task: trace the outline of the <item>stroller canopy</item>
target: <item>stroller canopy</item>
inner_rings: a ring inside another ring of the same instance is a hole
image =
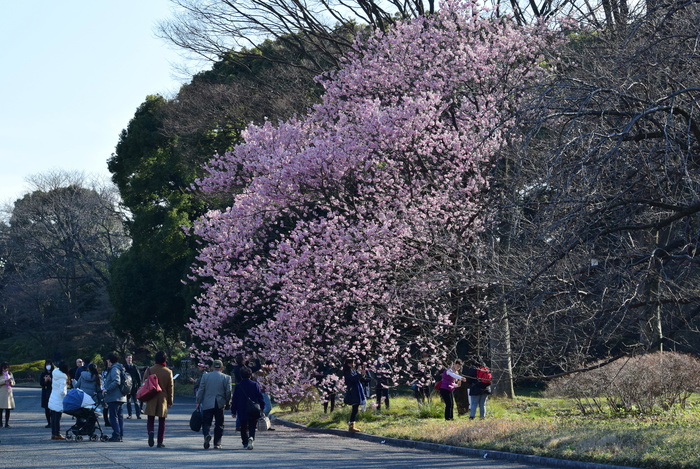
[[[64,398],[63,403],[63,411],[67,413],[74,412],[79,409],[94,406],[95,404],[94,400],[87,394],[83,391],[79,389],[71,389]]]

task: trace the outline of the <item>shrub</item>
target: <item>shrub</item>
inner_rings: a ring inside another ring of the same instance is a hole
[[[582,413],[601,412],[608,410],[614,412],[637,412],[643,414],[650,414],[660,409],[666,411],[677,405],[684,407],[690,394],[700,388],[700,360],[690,355],[673,352],[658,352],[619,360],[591,371],[570,375],[553,381],[548,387],[546,394],[553,397],[559,396],[573,399]]]

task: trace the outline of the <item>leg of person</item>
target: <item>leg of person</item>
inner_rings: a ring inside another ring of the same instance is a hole
[[[51,412],[49,408],[47,408],[49,407],[45,408],[45,415],[47,422],[47,424],[45,428],[51,428]]]
[[[329,401],[327,400],[325,402],[324,400],[323,404],[324,414],[327,413],[328,409]]]
[[[254,448],[254,441],[256,433],[258,419],[257,418],[255,419],[249,419],[248,421],[249,437],[247,448],[249,450],[253,450]]]
[[[385,404],[387,411],[390,409],[390,402],[389,389],[384,388],[383,390],[385,398]]]
[[[142,413],[140,405],[138,399],[136,398],[136,394],[135,392],[131,395],[133,400],[135,411],[137,418],[137,419],[141,419],[141,413]]]
[[[445,421],[450,419],[449,415],[450,409],[451,394],[448,390],[440,388],[439,391],[442,399],[445,405],[444,417]]]
[[[240,420],[237,416],[237,421],[239,422],[240,426],[241,440],[244,448],[247,448],[249,442],[248,427],[248,421],[246,420]]]
[[[211,440],[212,438],[210,432],[211,425],[213,420],[214,416],[215,409],[207,409],[202,411],[202,432],[204,439],[204,443],[203,445],[204,449],[209,449]]]
[[[477,396],[472,396],[470,393],[469,397],[470,407],[470,411],[469,418],[472,419],[475,417],[477,408],[479,405],[480,396],[476,395]]]
[[[487,394],[483,394],[479,396],[479,406],[480,418],[485,418],[485,413],[486,415],[485,408],[486,401],[488,397],[488,395]]]
[[[123,416],[121,413],[122,403],[118,402],[112,402],[108,404],[109,419],[112,430],[112,436],[109,441],[121,441],[122,437],[122,432],[120,422],[123,422]]]
[[[166,418],[164,417],[158,417],[158,428],[157,447],[159,448],[163,448],[165,447],[164,442],[164,438],[166,426]]]
[[[360,430],[356,427],[355,423],[359,410],[359,405],[355,404],[357,405],[352,405],[352,409],[350,419],[349,426],[348,430],[351,432],[359,432]]]
[[[9,423],[10,416],[11,412],[11,409],[6,409],[5,416],[5,428],[10,428]]]
[[[220,409],[217,405],[214,410],[214,426],[214,449],[221,449],[221,441],[223,437],[224,429],[224,421],[225,423],[224,414],[224,409]]]
[[[0,427],[4,426],[3,425],[3,410],[6,410],[4,409],[0,409]]]
[[[334,391],[330,396],[330,411],[331,413],[334,411],[335,405],[336,395]]]
[[[127,419],[131,419],[132,415],[131,397],[128,394],[126,402],[127,412]]]
[[[59,440],[65,440],[65,438],[60,432],[60,422],[62,413],[60,412],[52,411],[52,439]]]
[[[155,439],[155,416],[149,416],[151,415],[147,416],[147,425],[148,441],[148,445],[149,447],[153,447],[155,443],[154,437]]]
[[[381,410],[382,390],[381,385],[378,383],[375,389],[377,406],[377,412],[381,411]]]
[[[118,403],[117,410],[117,419],[119,427],[119,433],[120,441],[123,439],[124,429],[123,406],[123,403]]]

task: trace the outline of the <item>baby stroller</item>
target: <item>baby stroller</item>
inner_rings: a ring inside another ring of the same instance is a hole
[[[105,441],[109,438],[103,432],[99,422],[100,415],[97,410],[97,407],[93,399],[83,391],[79,389],[73,389],[68,392],[63,401],[63,413],[76,417],[76,423],[66,431],[66,439],[71,440],[82,441],[84,436],[91,441]]]

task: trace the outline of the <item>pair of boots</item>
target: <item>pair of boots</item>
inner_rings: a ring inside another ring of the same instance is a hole
[[[356,427],[354,420],[353,422],[349,422],[349,424],[348,431],[353,433],[362,431],[360,429]]]

